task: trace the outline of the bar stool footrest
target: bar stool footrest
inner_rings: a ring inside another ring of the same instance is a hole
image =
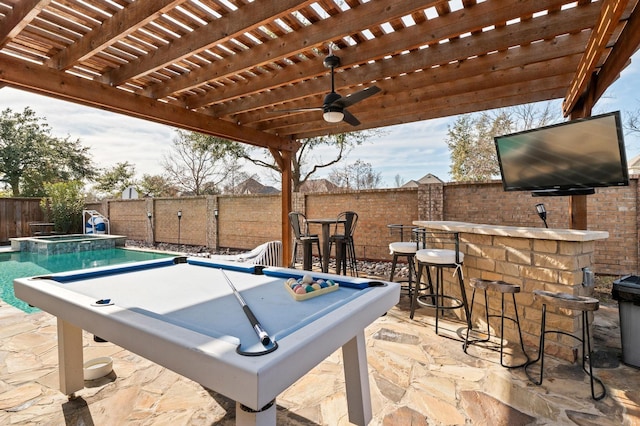
[[[536,385],[541,385],[543,381],[544,369],[545,347],[545,338],[547,334],[559,334],[571,337],[582,344],[582,369],[589,378],[592,398],[597,401],[603,399],[606,395],[606,388],[601,380],[593,374],[591,339],[587,315],[589,311],[596,311],[599,307],[599,303],[597,299],[586,297],[536,290],[534,293],[534,299],[538,299],[542,301],[542,311],[540,335],[540,342],[537,357],[525,364],[524,368],[526,375],[530,381]],[[581,336],[575,335],[571,333],[555,329],[547,330],[546,325],[546,321],[547,303],[569,309],[581,311]],[[528,368],[538,363],[540,366],[540,370],[537,374],[539,379],[534,377]],[[595,382],[601,387],[602,392],[598,394],[595,393]],[[586,365],[588,361],[588,371]]]
[[[420,306],[433,308],[436,309],[448,310],[459,309],[464,307],[463,301],[456,297],[448,295],[426,294],[422,294],[417,297],[416,301]],[[440,302],[444,302],[445,299],[453,301],[453,305],[445,305],[442,303],[430,303],[425,301],[426,299],[430,299],[434,300],[439,298]]]

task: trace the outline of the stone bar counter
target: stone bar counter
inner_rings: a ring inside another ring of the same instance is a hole
[[[584,268],[591,268],[595,244],[599,240],[608,239],[608,232],[582,230],[503,226],[450,221],[414,221],[413,225],[433,231],[459,232],[460,250],[464,254],[463,271],[469,304],[472,291],[467,281],[474,277],[489,280],[500,280],[521,286],[521,293],[516,295],[523,337],[534,357],[539,344],[541,313],[541,304],[533,301],[533,290],[542,290],[567,293],[578,296],[591,296],[594,287],[583,284]],[[558,334],[549,334],[546,340],[546,354],[574,362],[579,358],[580,342]],[[547,306],[547,327],[573,334],[579,333],[580,313]],[[484,301],[480,294],[476,294],[473,321],[476,325],[479,318],[484,318]],[[445,290],[454,295],[459,294],[459,287],[453,280],[458,278],[444,272]],[[489,309],[491,315],[500,313],[500,296],[489,292]],[[515,326],[511,321],[505,321],[505,338],[511,342],[516,335]],[[510,302],[506,308],[508,313],[514,312]],[[491,328],[499,327],[499,320]]]

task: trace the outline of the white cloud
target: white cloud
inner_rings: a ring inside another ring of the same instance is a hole
[[[162,171],[159,161],[164,153],[168,152],[175,131],[171,127],[127,116],[34,94],[5,87],[0,90],[0,109],[10,108],[15,112],[20,112],[29,107],[34,110],[37,116],[45,118],[54,136],[79,139],[83,145],[89,147],[94,163],[101,168],[111,167],[120,162],[128,161],[136,166],[138,177],[145,173],[158,174]]]

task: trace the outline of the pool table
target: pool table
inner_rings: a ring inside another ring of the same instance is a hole
[[[83,329],[176,372],[236,401],[236,424],[276,425],[275,397],[336,350],[342,347],[349,417],[354,424],[367,424],[372,417],[364,334],[364,329],[399,301],[399,284],[284,268],[264,267],[197,258],[177,257],[14,280],[14,289],[17,297],[57,317],[60,385],[62,393],[70,395],[84,387],[82,341]],[[339,284],[339,290],[304,300],[295,300],[283,284],[288,277],[299,278],[310,273],[314,279],[332,278]],[[270,342],[263,344],[234,293],[233,286],[269,336]]]

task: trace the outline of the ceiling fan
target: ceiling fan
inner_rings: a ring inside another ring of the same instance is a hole
[[[346,109],[348,107],[369,97],[378,93],[382,90],[374,85],[344,97],[335,92],[334,73],[335,68],[340,66],[340,58],[332,53],[330,49],[329,55],[323,59],[323,63],[326,67],[331,69],[331,92],[326,95],[322,106],[315,107],[300,108],[280,111],[283,112],[293,112],[319,110],[323,112],[323,117],[325,121],[332,123],[343,121],[353,126],[359,125],[360,121]]]

